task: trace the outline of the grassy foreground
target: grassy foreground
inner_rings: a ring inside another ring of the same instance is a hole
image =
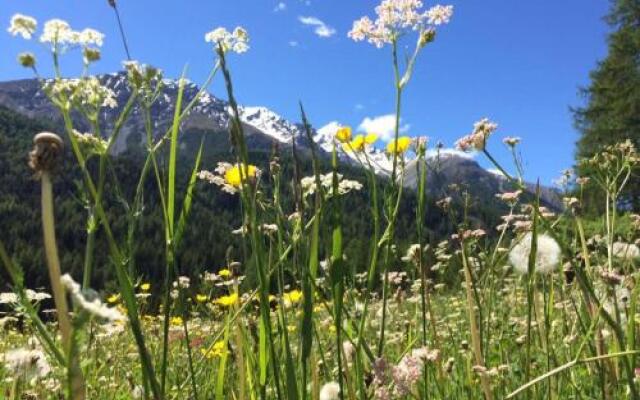
[[[392,167],[388,186],[380,189],[368,151],[379,139],[373,131],[354,136],[349,126],[336,131],[330,171],[319,171],[317,149],[312,146],[314,175],[282,182],[280,160],[275,154],[266,172],[251,164],[233,88],[230,56],[248,51],[249,36],[244,29],[216,29],[205,36],[217,55],[202,92],[220,74],[225,82],[230,111],[229,135],[234,149],[230,160],[208,169],[200,165],[202,146],[194,163],[185,194],[176,192],[176,171],[181,123],[199,98],[183,104],[184,77],[181,81],[172,126],[165,132],[155,132],[150,111],[163,84],[161,70],[132,61],[124,62],[133,95],[119,106],[112,92],[87,72],[99,58],[103,35],[91,29],[75,31],[63,20],[46,21],[40,40],[50,46],[55,77],[41,78],[31,53],[21,53],[19,61],[42,79],[43,89],[65,120],[64,139],[53,133],[37,133],[28,159],[41,185],[43,234],[50,288],[45,292],[32,291],[0,240],[0,259],[14,291],[0,294],[3,313],[0,334],[0,395],[10,399],[32,398],[107,399],[373,399],[518,398],[563,399],[569,398],[638,399],[637,278],[639,215],[624,215],[624,230],[620,230],[624,188],[637,166],[640,157],[629,141],[605,148],[593,158],[583,161],[590,175],[578,177],[566,173],[564,210],[548,210],[526,195],[518,138],[508,137],[502,141],[513,154],[513,166],[498,165],[489,149],[497,125],[486,118],[476,123],[471,133],[456,142],[461,151],[478,151],[488,158],[510,183],[513,191],[498,195],[511,209],[493,236],[466,220],[466,208],[451,207],[451,198],[441,198],[437,205],[456,221],[463,217],[457,233],[440,243],[430,243],[417,223],[416,244],[400,249],[395,242],[396,219],[403,196],[404,165],[413,157],[422,165],[427,153],[428,139],[401,137],[399,125],[403,95],[420,55],[436,37],[436,28],[452,18],[452,7],[438,5],[424,11],[419,0],[384,0],[376,10],[376,21],[365,17],[355,22],[350,38],[390,49],[394,78],[396,130],[386,149]],[[200,185],[216,184],[242,204],[236,232],[242,244],[208,272],[196,277],[176,262],[189,222],[192,195]],[[57,251],[51,176],[63,151],[71,151],[83,173],[82,190],[86,193],[88,214],[83,275],[76,278],[66,274]],[[130,171],[141,179],[133,198],[122,199],[129,226],[123,238],[114,234],[102,202],[106,182],[119,179],[110,168],[111,148],[135,106],[146,119],[147,159],[141,171]],[[144,184],[148,176],[156,182],[163,213],[165,245],[164,283],[153,287],[141,277],[131,256],[145,205]],[[372,233],[367,265],[353,265],[344,256],[342,225],[349,214],[341,199],[369,184]],[[99,294],[90,288],[96,240],[106,240],[119,291]],[[585,187],[601,192],[603,217],[585,230],[581,193]],[[77,79],[63,78],[59,58],[79,49],[86,73]],[[367,170],[368,183],[344,179],[338,169],[346,156]],[[38,28],[35,19],[16,14],[8,31],[29,40]],[[416,218],[420,222],[431,211],[425,207],[426,170],[418,168]],[[105,106],[122,110],[111,132],[105,132],[99,113]],[[77,132],[72,115],[81,115],[93,129],[90,133]],[[452,268],[459,269],[459,280],[448,286],[441,277]],[[285,208],[281,201],[282,192],[292,190],[295,203]],[[301,104],[301,117],[310,143],[313,131]],[[415,48],[408,56],[397,52],[410,37]],[[242,283],[248,270],[258,278],[255,287]],[[98,160],[98,171],[87,168],[88,159]],[[267,190],[261,178],[267,173],[273,185]]]

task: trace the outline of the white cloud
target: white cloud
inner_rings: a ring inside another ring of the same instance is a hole
[[[363,104],[359,103],[357,103],[354,107],[355,110],[357,111],[361,111],[365,109],[365,106]]]
[[[323,38],[327,38],[332,36],[336,34],[336,30],[332,27],[328,25],[318,18],[311,16],[306,17],[302,16],[299,16],[298,19],[302,24],[314,27],[314,33],[318,36]]]
[[[275,7],[273,11],[275,12],[279,12],[284,11],[288,8],[287,7],[286,3],[282,2],[279,2]]]
[[[292,40],[288,42],[288,45],[291,47],[297,47],[299,44],[299,42],[294,40]]]
[[[363,131],[369,133],[376,133],[382,141],[386,142],[394,138],[396,118],[394,114],[388,114],[371,118],[367,117],[362,121],[358,127],[358,131]],[[400,133],[405,133],[409,130],[410,126],[409,124],[402,125],[402,121],[401,119]]]

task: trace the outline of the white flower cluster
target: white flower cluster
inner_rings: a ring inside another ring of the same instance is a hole
[[[338,173],[338,195],[344,195],[354,190],[358,191],[362,189],[363,185],[359,182],[354,180],[343,179],[342,175]],[[304,197],[314,194],[317,189],[315,176],[303,177],[300,181]],[[333,173],[328,173],[320,176],[320,182],[326,193],[330,196],[333,194]]]
[[[475,150],[480,151],[484,150],[487,140],[492,133],[497,129],[498,125],[487,118],[484,118],[474,124],[474,128],[472,133],[458,140],[455,145],[457,149],[465,152]]]
[[[411,353],[404,356],[398,364],[398,365],[392,368],[391,374],[394,384],[394,394],[398,397],[402,397],[408,395],[411,391],[412,386],[417,383],[422,376],[422,372],[424,367],[427,362],[435,362],[439,357],[439,350],[430,350],[426,346],[418,349],[414,349]]]
[[[43,351],[38,349],[33,349],[21,348],[19,349],[12,350],[3,355],[1,359],[7,370],[12,374],[14,378],[21,378],[29,381],[44,377],[51,372],[51,368]]]
[[[73,134],[76,139],[80,144],[84,146],[88,153],[93,154],[103,154],[106,152],[108,145],[107,141],[91,133],[82,133],[74,129]]]
[[[74,31],[66,21],[59,19],[51,19],[45,23],[40,40],[43,43],[50,43],[54,48],[57,46],[65,46],[80,45],[85,47],[94,45],[100,47],[103,45],[104,38],[104,34],[90,28],[87,28],[81,31]]]
[[[10,21],[10,25],[7,31],[14,36],[20,35],[25,39],[30,40],[37,27],[37,21],[32,17],[20,14],[15,14]]]
[[[81,286],[76,282],[73,279],[69,274],[65,274],[60,279],[62,284],[73,299],[75,304],[92,315],[108,321],[125,321],[126,317],[121,312],[114,308],[111,308],[102,303],[100,299],[96,297],[95,299],[91,301],[85,298],[85,297],[82,293]]]
[[[559,245],[553,238],[546,234],[541,234],[537,236],[537,247],[535,265],[535,272],[543,274],[548,274],[556,269],[560,262],[561,254],[561,250]],[[509,254],[509,259],[514,268],[523,275],[528,273],[529,257],[531,252],[532,234],[528,233],[521,238],[516,243]]]
[[[49,81],[44,84],[44,90],[55,103],[69,109],[72,103],[83,107],[97,108],[104,107],[115,109],[118,105],[115,93],[110,88],[103,86],[97,78],[92,76],[84,79],[58,79]]]
[[[424,4],[419,0],[384,0],[376,8],[377,19],[373,21],[366,16],[354,22],[348,36],[355,41],[365,40],[379,48],[394,41],[408,30],[418,31],[422,32],[429,32],[433,35],[433,28],[427,25],[437,26],[448,23],[453,13],[453,6],[444,6],[438,5],[424,12],[420,11]]]
[[[37,292],[30,289],[25,289],[25,295],[27,300],[33,302],[39,302],[51,298],[51,295],[45,292]],[[19,297],[16,293],[10,292],[0,293],[0,304],[17,304],[19,301]]]
[[[222,50],[225,52],[231,51],[240,54],[246,52],[249,48],[248,41],[249,43],[249,37],[247,31],[241,27],[236,27],[232,33],[221,27],[205,34],[205,41],[209,43],[213,43],[215,47],[221,46]]]

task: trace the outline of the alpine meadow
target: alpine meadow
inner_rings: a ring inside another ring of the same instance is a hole
[[[201,43],[187,44],[189,25],[163,26],[178,43],[161,43],[168,61],[187,51],[207,53],[208,64],[172,60],[184,72],[173,78],[167,69],[132,58],[158,46],[154,37],[138,44],[145,30],[124,0],[107,0],[87,4],[117,35],[90,28],[75,29],[84,15],[68,3],[69,19],[32,17],[12,8],[1,43],[20,43],[20,54],[3,54],[29,75],[0,70],[0,399],[290,400],[573,399],[640,399],[640,60],[640,0],[587,0],[575,8],[605,2],[603,57],[594,50],[589,53],[594,66],[586,82],[570,81],[578,96],[561,110],[573,123],[575,148],[557,145],[560,133],[542,129],[546,114],[505,105],[498,115],[522,113],[535,134],[517,136],[489,116],[463,122],[468,130],[449,148],[437,138],[418,135],[419,128],[449,118],[429,109],[435,97],[440,107],[466,108],[464,99],[434,92],[421,77],[444,51],[455,32],[452,28],[471,1],[445,5],[416,0],[335,1],[334,18],[310,16],[321,0],[254,1],[268,5],[271,18],[221,0],[192,16],[194,27],[205,17],[214,29],[200,32]],[[259,70],[279,63],[288,81],[306,73],[311,95],[286,87],[270,95],[294,106],[296,123],[268,108],[244,106],[244,93],[263,94],[258,86],[241,84],[248,73],[273,80]],[[269,19],[299,11],[295,28],[323,45],[289,39],[286,49],[323,58],[322,76],[279,55],[275,43],[255,40],[252,24],[235,27],[234,20],[248,18],[270,40],[287,27]],[[342,94],[322,87],[332,80],[342,83],[360,80],[384,96],[355,106],[325,125],[313,123],[336,111],[352,89],[346,83]],[[553,184],[539,180],[560,150],[568,157],[560,178]],[[487,44],[480,41],[463,45],[471,50],[467,65],[450,64],[451,73],[474,74],[475,55]],[[527,44],[502,50],[499,62],[511,68],[529,52]],[[347,115],[374,106],[388,110],[386,115],[365,118],[359,126],[344,122]],[[492,13],[518,12],[519,2],[503,1]],[[161,19],[166,0],[144,10]],[[338,22],[357,8],[346,32]],[[442,74],[437,85],[464,85]],[[193,83],[190,72],[204,69],[202,82]],[[362,60],[355,75],[347,65],[351,58]],[[195,1],[179,2],[178,8],[206,7]],[[51,10],[51,4],[25,5],[25,9]],[[493,27],[478,17],[475,23],[490,33]],[[551,90],[541,103],[562,97]],[[529,22],[524,12],[512,27]],[[543,156],[527,158],[529,146]],[[485,104],[496,105],[487,91]],[[263,58],[247,59],[257,50]]]

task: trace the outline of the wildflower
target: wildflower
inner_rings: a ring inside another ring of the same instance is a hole
[[[342,175],[338,173],[338,195],[343,195],[355,190],[358,191],[362,189],[362,184],[357,181],[344,179]],[[300,183],[305,197],[314,194],[317,189],[315,176],[310,176],[308,177],[303,177]],[[328,173],[320,176],[320,183],[328,196],[333,196],[333,173]]]
[[[345,143],[349,142],[352,138],[352,132],[351,127],[347,126],[343,126],[338,129],[335,134],[336,139],[341,143]]]
[[[242,183],[255,183],[262,173],[256,166],[252,165],[237,164],[233,165],[229,163],[219,162],[214,173],[205,170],[198,172],[198,177],[209,182],[221,187],[223,191],[232,194],[238,193],[242,188]]]
[[[79,38],[79,34],[71,30],[69,24],[65,21],[58,19],[51,19],[45,23],[42,34],[39,39],[43,43],[51,43],[55,51],[58,45],[69,45],[78,43]]]
[[[436,25],[448,24],[453,14],[453,6],[449,5],[448,6],[436,5],[427,11],[426,14],[429,24]]]
[[[503,139],[503,143],[508,146],[511,147],[515,147],[521,140],[521,138],[519,137],[506,137]]]
[[[268,234],[272,234],[277,232],[278,231],[278,227],[277,224],[262,224],[260,227],[260,229],[263,233]]]
[[[197,294],[196,297],[196,301],[199,303],[204,303],[208,300],[208,296],[203,294]]]
[[[545,234],[537,235],[537,248],[535,260],[535,272],[546,274],[551,272],[556,269],[560,262],[561,250],[557,242],[551,237]],[[509,260],[516,270],[522,274],[528,274],[529,256],[531,249],[532,233],[527,233],[520,239],[512,249],[509,255]]]
[[[113,294],[108,297],[107,296],[107,301],[109,304],[113,304],[117,303],[120,299],[120,294]]]
[[[39,302],[51,298],[51,295],[45,292],[34,292],[36,291],[30,289],[26,289],[25,292],[26,299],[33,302]]]
[[[406,254],[401,259],[402,261],[410,263],[414,263],[414,265],[418,266],[420,262],[421,252],[421,248],[420,244],[412,244],[407,250]]]
[[[218,271],[218,275],[224,278],[228,278],[232,276],[231,270],[224,268]]]
[[[225,179],[228,184],[235,187],[240,187],[242,184],[242,180],[249,180],[255,178],[257,169],[255,166],[251,165],[246,166],[244,165],[240,166],[236,165],[229,169],[225,173]]]
[[[238,301],[238,294],[234,292],[229,295],[222,296],[214,301],[217,304],[223,307],[230,307],[237,303]]]
[[[140,288],[141,290],[146,292],[150,290],[151,288],[151,284],[149,283],[142,283],[140,286]]]
[[[286,305],[296,304],[300,302],[303,296],[302,292],[298,290],[293,290],[291,291],[283,294],[283,299]]]
[[[173,287],[176,288],[188,289],[190,286],[190,278],[185,276],[179,276],[177,281],[173,281]]]
[[[226,346],[224,341],[218,341],[214,343],[214,345],[209,349],[201,349],[201,354],[207,358],[210,359],[223,356],[226,352]]]
[[[640,249],[637,245],[621,242],[614,242],[612,246],[612,252],[614,256],[620,259],[627,260],[632,260],[640,257]]]
[[[373,145],[378,139],[378,135],[374,133],[370,133],[365,136],[364,140],[367,145]]]
[[[362,135],[356,135],[350,142],[346,143],[343,144],[343,146],[344,150],[348,152],[351,151],[360,152],[364,151],[366,142],[365,141],[365,137]]]
[[[246,52],[249,48],[248,41],[249,43],[249,37],[247,31],[241,27],[236,27],[232,34],[224,28],[220,27],[212,31],[205,34],[205,41],[209,43],[214,43],[217,51],[218,45],[224,53],[231,51],[240,54]]]
[[[47,376],[51,372],[51,368],[43,351],[36,349],[31,349],[22,348],[18,349],[12,350],[3,355],[1,359],[4,364],[6,369],[11,372],[14,378],[23,378],[30,381]]]
[[[79,33],[79,43],[84,46],[88,46],[93,45],[100,47],[103,45],[104,36],[105,35],[91,28],[87,28]]]
[[[101,58],[101,53],[99,49],[92,48],[86,47],[88,48],[83,49],[83,60],[85,64],[90,64],[91,62],[95,62],[100,60]]]
[[[26,68],[34,68],[36,64],[36,59],[34,54],[29,52],[23,52],[18,55],[18,61],[20,65]]]
[[[334,382],[330,382],[323,385],[320,391],[319,400],[338,400],[340,393],[340,387],[338,383]]]
[[[75,282],[69,274],[66,274],[61,277],[61,283],[69,293],[78,307],[99,318],[111,321],[124,321],[126,318],[121,312],[114,308],[110,308],[105,305],[97,298],[91,301],[85,298],[82,292],[79,284]]]
[[[474,124],[474,128],[471,134],[459,139],[456,143],[456,148],[462,151],[469,151],[474,150],[481,151],[485,149],[486,141],[491,134],[497,129],[498,125],[487,118],[484,118]]]
[[[422,1],[418,0],[383,0],[376,8],[377,19],[373,21],[367,16],[355,21],[348,36],[355,41],[361,41],[365,40],[379,48],[394,42],[407,31],[423,31],[433,29],[427,25],[435,26],[448,23],[453,13],[453,6],[436,6],[425,12],[421,13]]]
[[[15,36],[19,35],[28,40],[31,38],[37,27],[37,21],[32,17],[20,14],[14,14],[10,21],[10,25],[8,31],[11,35]]]
[[[508,192],[496,194],[496,197],[503,201],[507,203],[513,203],[517,202],[518,198],[522,194],[522,190],[518,190],[514,192]]]
[[[182,317],[178,316],[175,316],[170,319],[170,324],[173,326],[182,326],[184,321],[183,321]]]
[[[8,292],[4,293],[0,293],[0,304],[14,304],[18,303],[19,299],[18,295],[12,292]]]
[[[429,28],[424,30],[420,33],[417,46],[419,47],[417,48],[423,48],[429,43],[433,42],[435,39],[436,34],[436,30],[432,28]]]
[[[405,136],[399,138],[396,140],[394,139],[389,142],[387,146],[387,152],[392,155],[401,155],[405,153],[409,148],[411,144],[411,138]]]

